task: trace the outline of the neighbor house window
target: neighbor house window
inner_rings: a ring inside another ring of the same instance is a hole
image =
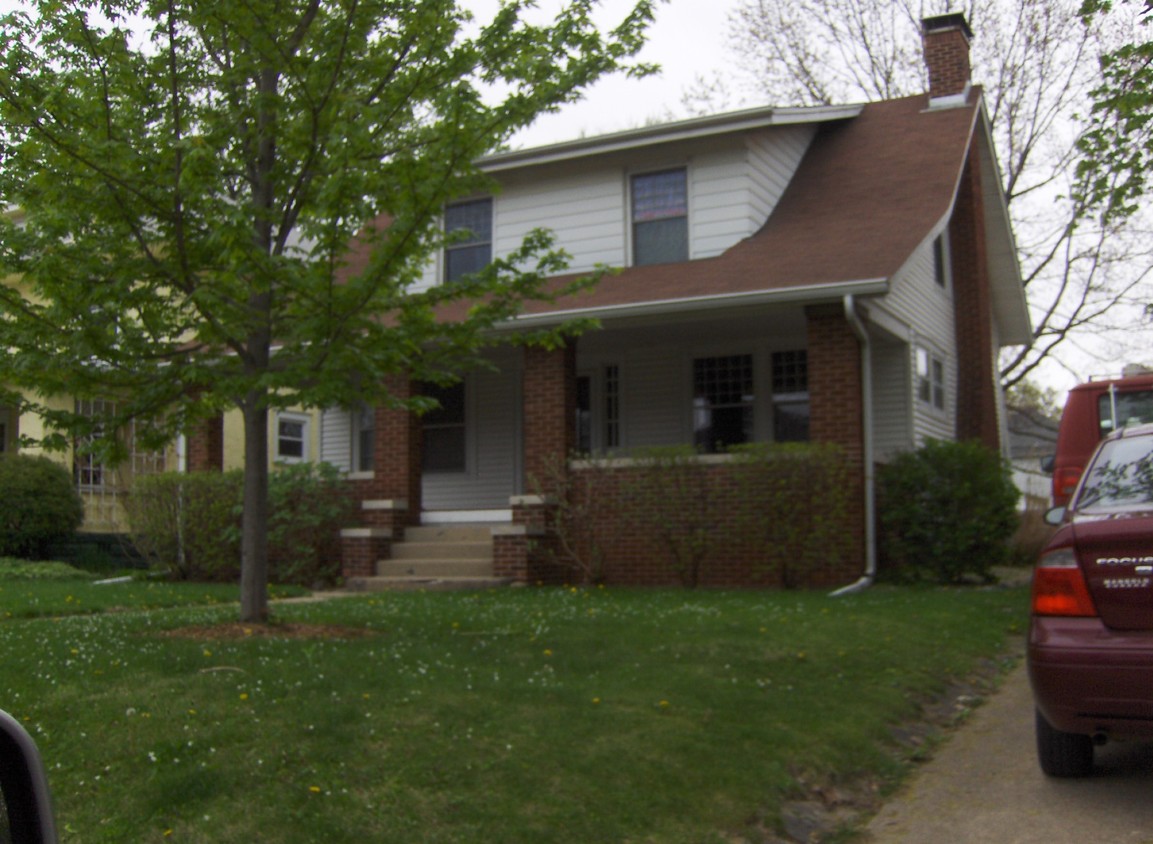
[[[915,368],[916,394],[919,401],[940,410],[945,410],[945,369],[943,361],[924,347],[917,347],[915,353]]]
[[[642,265],[684,261],[688,259],[688,225],[687,174],[684,168],[637,175],[631,178],[633,257],[635,265]]]
[[[772,353],[773,439],[777,442],[804,442],[809,440],[810,407],[807,372],[807,350],[792,350]]]
[[[445,387],[430,384],[422,386],[421,393],[437,401],[440,406],[423,415],[423,438],[422,469],[427,472],[464,472],[466,468],[466,396],[464,383],[458,383]]]
[[[445,249],[445,282],[454,282],[463,277],[483,270],[492,260],[493,218],[493,202],[491,197],[448,205],[445,210],[445,233],[450,237]]]
[[[76,482],[80,487],[89,489],[103,487],[109,480],[106,467],[90,450],[105,434],[103,422],[98,422],[92,429],[90,433],[78,439],[75,444],[74,461],[74,475]],[[93,400],[76,400],[76,414],[92,419],[98,419],[115,415],[116,408],[113,402],[97,399]]]
[[[718,452],[732,446],[750,442],[753,437],[753,370],[752,355],[697,358],[693,363],[693,412],[694,444],[704,452]]]
[[[353,464],[358,472],[373,471],[374,465],[375,408],[369,405],[362,405],[353,412]]]
[[[288,414],[278,414],[276,420],[276,459],[285,462],[301,462],[308,460],[308,448],[309,422],[308,417],[302,415]]]

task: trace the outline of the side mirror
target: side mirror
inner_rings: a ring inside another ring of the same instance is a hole
[[[1058,506],[1047,510],[1043,518],[1045,523],[1052,526],[1058,526],[1062,524],[1065,518],[1066,512],[1066,507],[1062,506]]]
[[[0,711],[0,834],[0,840],[14,844],[57,844],[58,839],[46,776],[41,757],[33,739],[17,720],[6,712]]]
[[[1047,474],[1052,474],[1055,467],[1055,462],[1056,454],[1051,454],[1040,458],[1039,462],[1041,471]]]

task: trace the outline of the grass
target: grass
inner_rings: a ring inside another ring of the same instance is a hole
[[[43,750],[64,842],[647,842],[699,844],[755,838],[750,817],[774,825],[782,801],[796,793],[798,779],[844,780],[867,772],[892,783],[905,766],[889,734],[890,726],[915,716],[919,700],[996,654],[1025,621],[1026,599],[1023,589],[875,589],[849,599],[802,593],[579,590],[508,590],[478,593],[398,593],[277,607],[277,625],[267,630],[235,626],[233,605],[74,615],[74,604],[97,603],[84,582],[66,596],[53,584],[2,584],[0,590],[0,705],[25,723]],[[160,600],[153,584],[123,584],[118,607],[181,604],[176,586]],[[24,589],[22,601],[42,588],[36,618],[22,618],[11,590]],[[192,600],[216,594],[201,587],[185,587]]]

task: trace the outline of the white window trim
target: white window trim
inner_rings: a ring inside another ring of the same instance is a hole
[[[309,462],[311,453],[311,417],[306,414],[291,412],[279,412],[275,415],[273,432],[275,447],[275,462],[294,464]],[[284,455],[281,450],[282,438],[280,432],[280,425],[282,421],[297,423],[302,426],[301,435],[301,455]]]
[[[642,169],[626,171],[624,183],[625,201],[625,243],[627,266],[639,266],[636,261],[634,232],[635,228],[633,198],[634,178],[678,170],[684,170],[686,183],[685,191],[686,209],[686,252],[687,260],[693,260],[692,237],[693,211],[693,172],[688,162],[680,161],[654,167],[646,167]]]
[[[949,404],[949,369],[944,355],[924,343],[918,343],[913,346],[912,377],[913,397],[917,407],[938,415],[948,414]],[[934,363],[939,365],[941,377],[939,383],[933,376]],[[922,395],[922,385],[927,382],[930,396],[926,399]],[[941,403],[939,405],[935,399],[939,388]],[[928,371],[923,374],[921,366],[924,361]]]

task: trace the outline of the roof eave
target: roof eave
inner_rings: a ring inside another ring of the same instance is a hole
[[[476,163],[482,171],[493,173],[529,166],[552,163],[666,143],[710,137],[778,126],[828,122],[853,118],[860,114],[863,105],[778,108],[757,108],[656,125],[525,149],[495,153],[481,158]]]
[[[889,292],[889,281],[886,277],[852,281],[696,297],[691,297],[581,308],[573,308],[530,314],[522,314],[503,324],[503,328],[511,330],[553,326],[574,319],[595,319],[601,322],[692,314],[701,314],[738,308],[807,304],[818,304],[842,301],[846,295],[860,296],[883,295]]]

